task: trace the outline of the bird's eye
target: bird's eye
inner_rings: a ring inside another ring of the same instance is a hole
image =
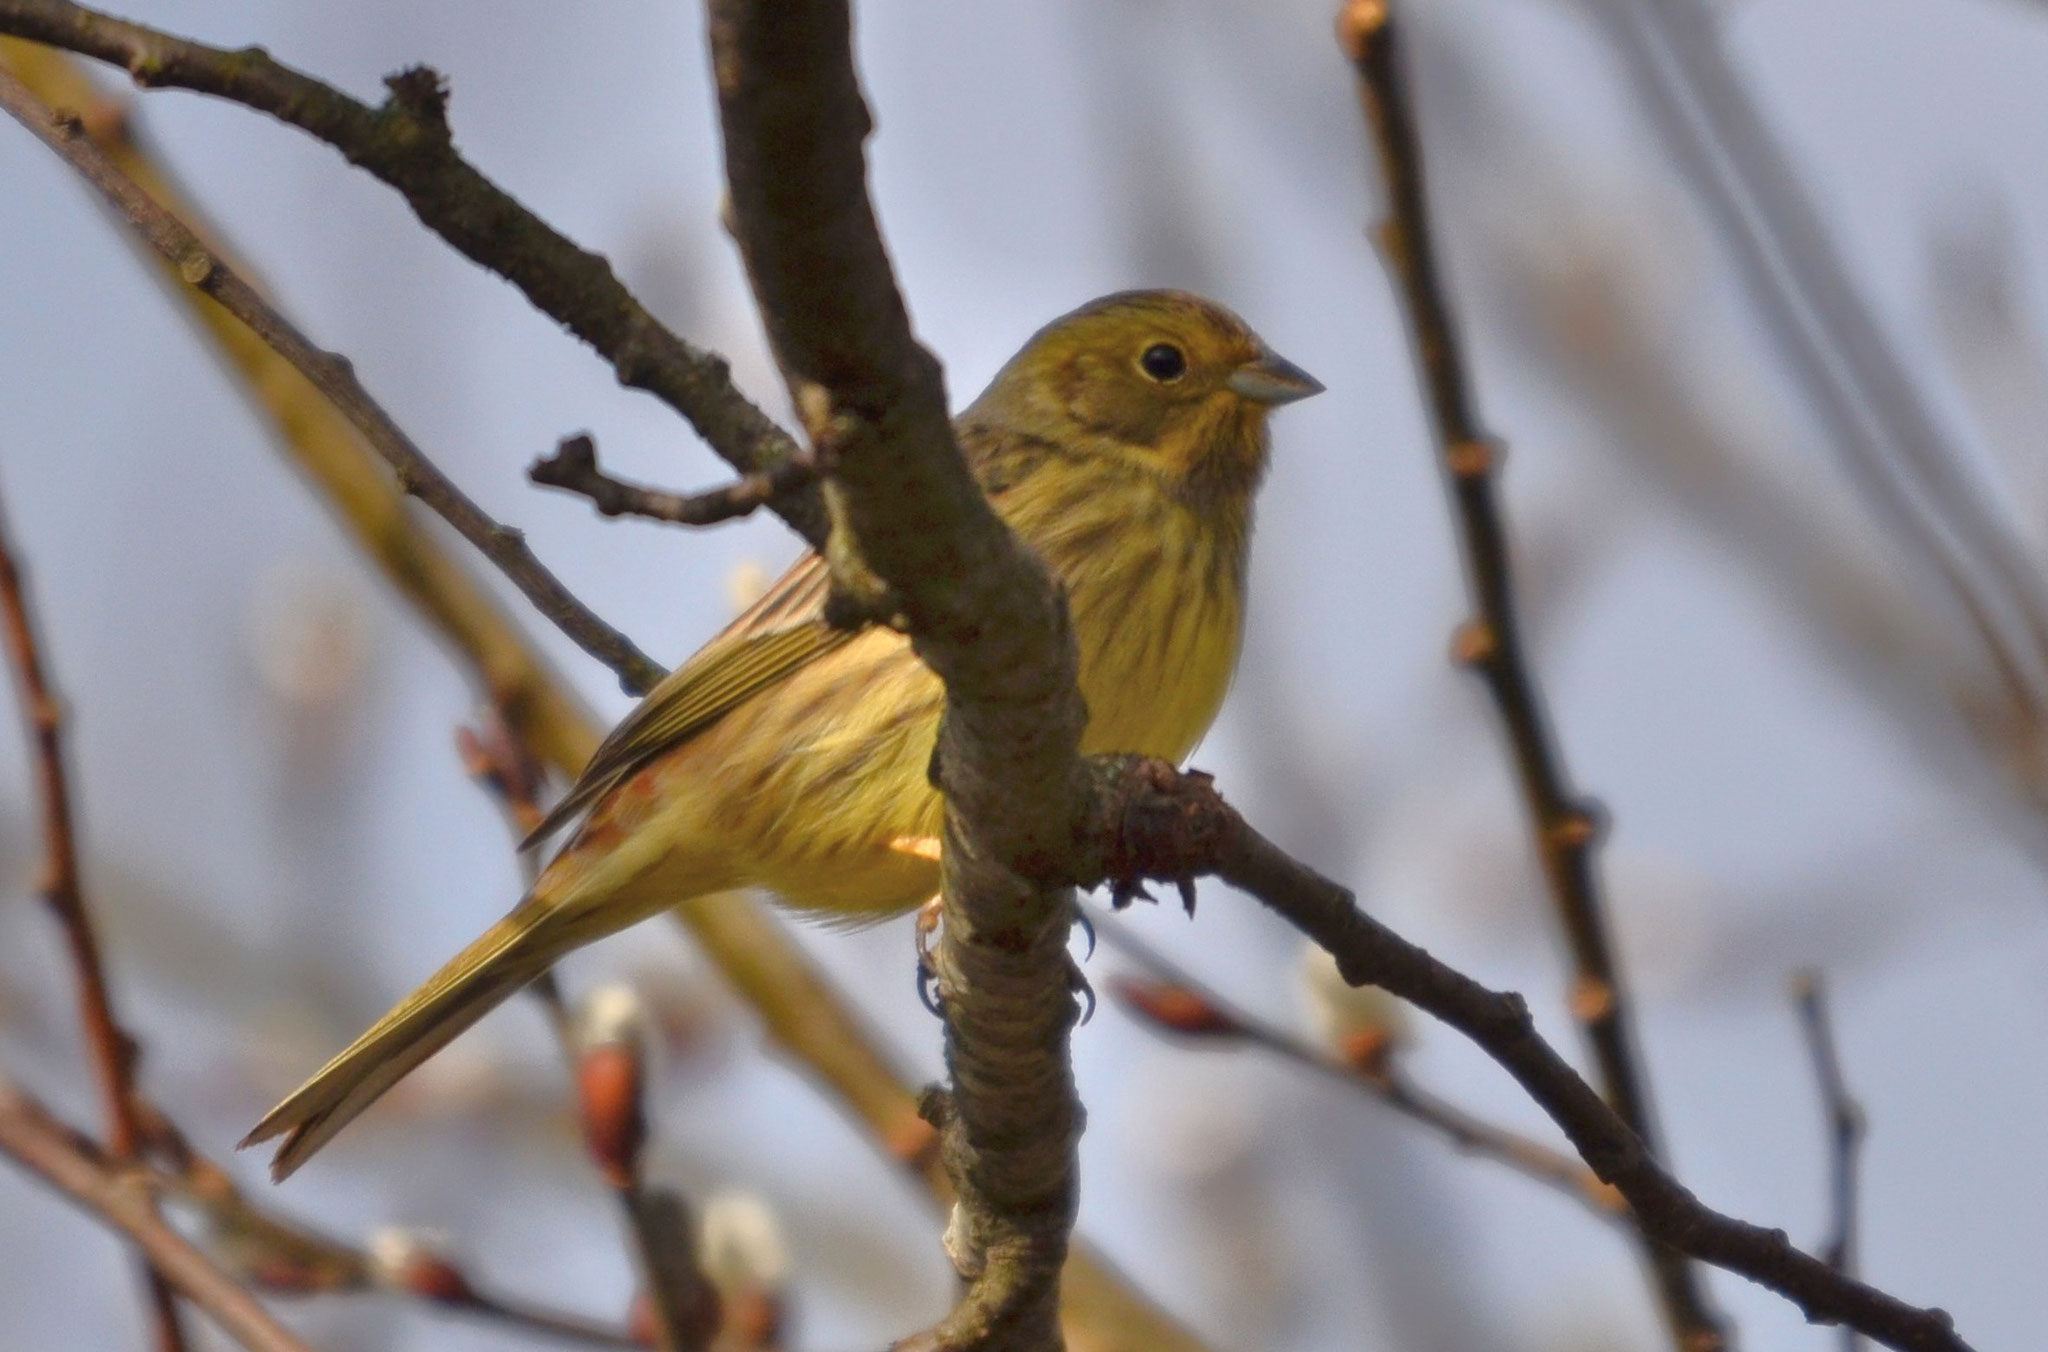
[[[1140,365],[1147,375],[1164,384],[1179,379],[1186,371],[1186,359],[1179,347],[1166,343],[1156,343],[1144,351],[1140,358]]]

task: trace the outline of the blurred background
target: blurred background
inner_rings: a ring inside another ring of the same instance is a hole
[[[1786,984],[1801,965],[1826,971],[1846,1074],[1869,1116],[1861,1243],[1865,1274],[1907,1300],[1944,1306],[1979,1348],[2026,1346],[2048,1237],[2048,296],[2048,7],[2028,0],[1433,0],[1404,14],[1443,247],[1487,422],[1508,444],[1506,487],[1535,656],[1573,777],[1612,813],[1604,867],[1675,1169],[1708,1203],[1818,1245],[1828,1226],[1824,1123]],[[1576,1055],[1561,954],[1489,708],[1445,657],[1463,582],[1396,306],[1365,232],[1379,191],[1324,0],[874,3],[859,9],[877,202],[915,318],[962,405],[1035,326],[1092,295],[1136,285],[1188,286],[1230,303],[1330,392],[1281,416],[1254,567],[1250,651],[1220,725],[1195,758],[1277,840],[1357,887],[1373,912],[1480,979],[1528,992],[1545,1032]],[[0,480],[70,710],[89,877],[149,1088],[207,1152],[224,1156],[257,1114],[518,896],[504,825],[453,750],[476,695],[289,470],[209,349],[64,165],[12,125],[0,129]],[[1088,1120],[1081,1231],[1219,1347],[1586,1352],[1664,1345],[1630,1245],[1571,1202],[1276,1057],[1164,1041],[1110,1002],[1074,1043]],[[615,473],[690,488],[724,475],[681,423],[416,224],[396,196],[302,135],[225,104],[171,92],[143,98],[138,127],[318,342],[341,352],[428,452],[595,607],[667,663],[685,656],[796,551],[771,519],[695,534],[621,522],[525,484],[523,468],[569,431],[592,431]],[[785,412],[732,249],[718,227],[719,152],[694,6],[148,1],[133,17],[232,47],[252,42],[363,97],[415,61],[449,76],[458,145],[520,200],[593,249],[683,334],[730,355],[743,388]],[[785,1063],[671,925],[649,923],[566,964],[571,993],[623,975],[649,995],[662,1029],[654,1173],[755,1226],[772,1213],[802,1349],[873,1347],[942,1313],[952,1282],[924,1199]],[[515,1001],[442,1056],[279,1193],[233,1161],[264,1200],[357,1241],[391,1225],[432,1232],[496,1287],[617,1318],[634,1284],[612,1209],[576,1144],[562,1070],[537,1006]],[[0,1170],[0,1349],[136,1346],[140,1318],[117,1243],[12,1170]],[[0,1062],[77,1122],[96,1121],[57,941],[35,900],[30,770],[13,735],[0,737]],[[1313,1039],[1321,1026],[1298,942],[1251,905],[1211,888],[1198,921],[1142,907],[1128,927],[1246,1007]],[[800,937],[921,1075],[936,1076],[939,1030],[913,991],[908,924]],[[409,1349],[551,1345],[370,1295],[286,1307],[320,1346]],[[1456,1034],[1409,1019],[1400,1056],[1413,1078],[1494,1120],[1556,1139],[1530,1103]],[[1833,1347],[1775,1295],[1718,1273],[1711,1287],[1751,1352]],[[535,621],[540,640],[608,718],[628,707],[610,675]],[[1105,948],[1086,968],[1099,987],[1127,961]]]

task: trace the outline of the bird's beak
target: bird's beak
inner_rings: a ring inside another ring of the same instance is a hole
[[[1323,392],[1325,386],[1302,369],[1268,349],[1262,349],[1260,356],[1232,372],[1226,379],[1227,388],[1252,403],[1268,406],[1284,405]]]

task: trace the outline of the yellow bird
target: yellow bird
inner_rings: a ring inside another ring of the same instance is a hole
[[[877,627],[850,635],[823,622],[827,571],[813,553],[799,560],[753,607],[654,688],[608,738],[537,836],[585,817],[523,901],[268,1114],[242,1145],[283,1137],[271,1173],[286,1177],[404,1075],[570,951],[697,895],[744,886],[767,887],[795,908],[842,920],[878,919],[917,907],[938,889],[933,853],[906,845],[939,835],[943,803],[926,778],[944,691],[899,633]],[[1239,652],[1253,497],[1267,467],[1269,410],[1322,389],[1224,308],[1188,293],[1143,290],[1102,297],[1039,330],[956,421],[958,440],[997,511],[1065,585],[1080,649],[1080,685],[1089,712],[1083,753],[1133,752],[1181,761],[1204,734],[1223,700]]]

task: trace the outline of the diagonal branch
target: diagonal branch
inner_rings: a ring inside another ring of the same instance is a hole
[[[995,517],[953,439],[938,362],[915,342],[866,191],[864,141],[871,124],[852,61],[850,11],[844,0],[713,0],[710,29],[734,228],[770,339],[816,452],[832,466],[833,533],[885,587],[887,609],[903,616],[917,653],[944,681],[948,698],[934,766],[946,800],[942,942],[937,957],[951,1086],[926,1097],[959,1198],[946,1241],[968,1290],[928,1340],[937,1348],[1057,1349],[1059,1277],[1078,1201],[1076,1151],[1082,1118],[1067,1046],[1075,1013],[1066,943],[1074,897],[1054,866],[1065,854],[1079,801],[1078,745],[1085,714],[1077,689],[1078,654],[1064,606],[1043,566]]]
[[[1623,1194],[1650,1240],[1748,1278],[1793,1301],[1810,1321],[1848,1325],[1901,1352],[1969,1352],[1945,1311],[1917,1308],[1857,1280],[1792,1245],[1782,1230],[1768,1229],[1713,1211],[1663,1169],[1631,1126],[1538,1034],[1522,996],[1491,990],[1433,957],[1360,910],[1352,893],[1286,855],[1243,820],[1214,790],[1210,777],[1137,756],[1092,758],[1090,803],[1076,856],[1080,883],[1147,878],[1180,882],[1210,874],[1256,898],[1333,956],[1344,979],[1353,986],[1374,985],[1403,998],[1459,1030],[1502,1066],[1565,1133],[1592,1171]]]
[[[1401,298],[1451,494],[1475,613],[1457,632],[1454,650],[1482,679],[1503,722],[1543,871],[1576,968],[1570,1007],[1592,1048],[1606,1097],[1651,1154],[1663,1154],[1622,979],[1615,960],[1593,849],[1599,830],[1597,808],[1574,792],[1520,636],[1505,519],[1496,491],[1498,450],[1482,430],[1455,325],[1437,272],[1421,158],[1390,0],[1351,0],[1340,16],[1340,39],[1358,75],[1359,91],[1372,131],[1389,201],[1378,239]],[[1645,1235],[1645,1254],[1667,1322],[1680,1352],[1718,1352],[1729,1340],[1691,1265]]]
[[[146,1140],[134,1089],[135,1044],[116,1019],[96,929],[84,892],[63,743],[63,708],[46,674],[22,571],[0,512],[0,622],[22,709],[30,729],[35,756],[45,855],[38,886],[64,934],[78,985],[80,1019],[107,1121],[108,1150],[117,1161],[138,1160]],[[152,1267],[143,1274],[157,1343],[160,1352],[182,1352],[186,1342],[176,1304],[164,1274]]]
[[[530,212],[456,153],[446,118],[446,95],[436,74],[420,66],[390,79],[390,99],[376,109],[274,60],[259,48],[230,51],[176,37],[60,0],[0,0],[0,31],[65,48],[124,68],[143,86],[182,88],[222,97],[277,118],[318,138],[404,195],[420,221],[473,261],[511,281],[536,306],[591,346],[612,365],[621,384],[651,392],[684,416],[716,453],[742,472],[770,469],[798,452],[788,435],[733,387],[724,358],[693,346],[662,325],[620,282],[602,256],[583,250]],[[814,546],[824,540],[825,518],[820,495],[806,487],[777,500],[772,508]]]
[[[1577,1159],[1478,1116],[1417,1085],[1398,1067],[1392,1046],[1383,1039],[1368,1060],[1335,1055],[1287,1029],[1251,1013],[1209,989],[1165,955],[1105,916],[1093,921],[1105,945],[1149,974],[1142,985],[1125,980],[1113,980],[1110,989],[1134,1016],[1165,1033],[1191,1036],[1205,1045],[1250,1044],[1329,1077],[1427,1127],[1461,1151],[1495,1161],[1574,1200],[1602,1220],[1627,1222],[1627,1207],[1618,1194]]]
[[[101,1155],[90,1143],[77,1136],[11,1083],[0,1077],[0,1150],[70,1199],[123,1232],[177,1291],[202,1309],[249,1352],[312,1352],[309,1348],[272,1316],[260,1303],[158,1215],[142,1172]]]
[[[613,669],[628,692],[642,693],[663,675],[663,669],[576,598],[535,557],[520,532],[494,521],[445,476],[359,383],[346,359],[319,349],[199,239],[195,233],[135,185],[92,141],[79,119],[46,108],[14,75],[0,70],[0,105],[79,171],[182,277],[238,318],[315,385],[385,459],[405,489],[438,513],[505,573],[537,609],[589,653]]]
[[[585,761],[600,737],[584,704],[517,627],[483,579],[450,554],[363,439],[309,381],[239,321],[181,278],[174,267],[142,247],[168,294],[200,327],[260,419],[272,430],[274,445],[351,535],[367,545],[366,556],[398,593],[422,613],[522,736],[570,775]],[[204,217],[140,143],[128,103],[100,92],[80,63],[61,51],[16,39],[0,37],[0,59],[49,106],[79,110],[100,148],[144,191],[188,224]],[[210,247],[246,275],[231,251],[215,239]]]

